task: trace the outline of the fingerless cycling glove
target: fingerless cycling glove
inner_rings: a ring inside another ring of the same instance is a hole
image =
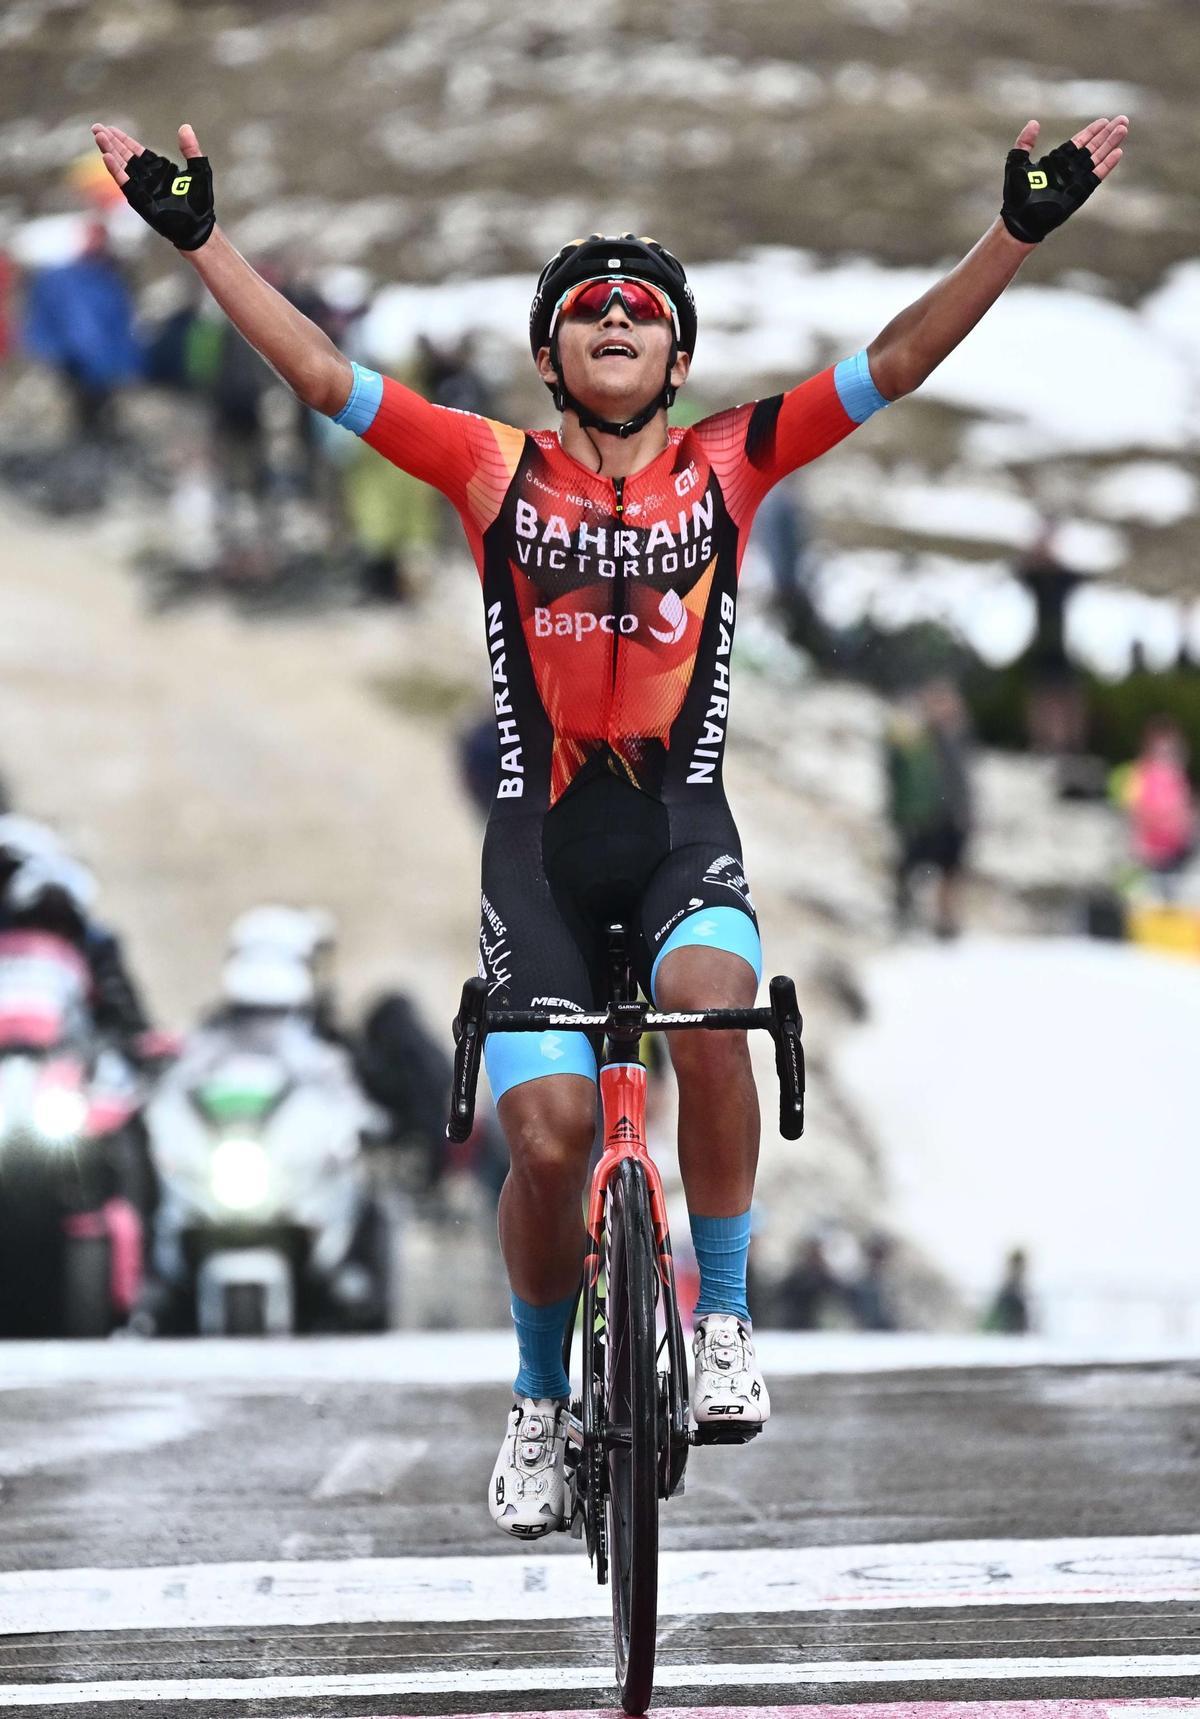
[[[1015,148],[1006,157],[1003,201],[1001,214],[1008,231],[1023,243],[1038,243],[1050,232],[1060,226],[1086,201],[1099,184],[1089,151],[1068,141],[1033,163],[1027,150]]]
[[[126,200],[153,229],[180,249],[189,252],[199,249],[209,237],[215,224],[211,166],[206,156],[195,156],[181,167],[147,149],[139,155],[131,157],[126,165],[128,181],[122,188]]]

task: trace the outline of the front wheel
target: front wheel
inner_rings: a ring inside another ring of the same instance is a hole
[[[656,1358],[655,1255],[647,1187],[643,1171],[636,1162],[626,1160],[610,1184],[605,1222],[607,1239],[606,1290],[605,1442],[608,1454],[608,1513],[616,1668],[626,1714],[644,1715],[652,1696],[657,1624],[658,1483],[658,1388]]]

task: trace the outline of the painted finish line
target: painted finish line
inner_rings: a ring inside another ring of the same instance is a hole
[[[546,1620],[607,1617],[611,1602],[583,1557],[510,1555],[274,1562],[0,1573],[0,1635],[140,1629],[307,1626],[327,1624]],[[660,1560],[660,1604],[664,1616],[1050,1604],[1186,1601],[1200,1598],[1200,1535],[1001,1541],[955,1541],[820,1548],[667,1552]]]
[[[1046,1699],[1003,1701],[914,1701],[861,1704],[807,1704],[802,1707],[758,1706],[751,1708],[653,1708],[655,1719],[1155,1719],[1179,1712],[1197,1713],[1197,1700],[1187,1697],[1152,1699]],[[444,1719],[597,1719],[596,1709],[569,1711],[556,1710],[551,1717],[540,1711],[448,1715]]]
[[[613,1688],[611,1669],[547,1667],[309,1677],[277,1676],[12,1685],[0,1685],[0,1707],[266,1700],[433,1694],[501,1693]],[[1071,1679],[1083,1680],[1176,1679],[1200,1677],[1200,1655],[1133,1655],[1050,1658],[823,1662],[818,1664],[776,1663],[660,1666],[655,1675],[656,1688],[807,1687],[834,1684],[879,1684]]]

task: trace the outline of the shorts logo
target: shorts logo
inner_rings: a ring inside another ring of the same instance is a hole
[[[561,1035],[557,1033],[547,1033],[542,1036],[540,1048],[541,1055],[548,1060],[555,1061],[559,1060],[566,1054],[562,1047]]]
[[[721,856],[711,864],[705,874],[704,880],[706,884],[728,888],[753,910],[753,903],[741,860],[735,856],[727,854]]]

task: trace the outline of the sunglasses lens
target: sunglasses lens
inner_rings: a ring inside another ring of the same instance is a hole
[[[584,284],[567,297],[562,306],[561,315],[598,320],[604,315],[614,296],[619,296],[631,318],[639,323],[670,319],[670,311],[664,299],[650,288],[638,282],[602,279]]]

